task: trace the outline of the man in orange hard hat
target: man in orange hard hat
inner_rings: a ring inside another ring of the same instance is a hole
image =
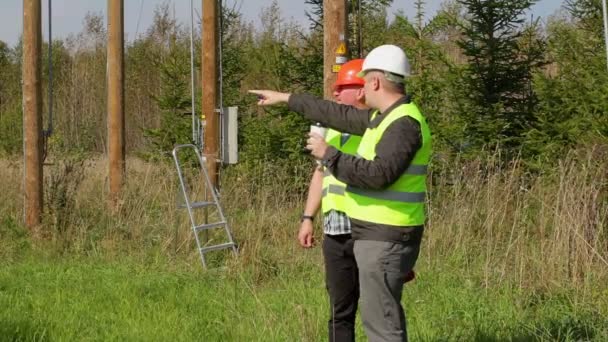
[[[329,341],[355,341],[354,327],[359,295],[359,288],[358,269],[353,250],[354,241],[351,234],[351,221],[345,213],[344,192],[346,185],[338,180],[329,173],[324,171],[322,166],[318,166],[314,171],[310,184],[305,208],[298,236],[298,241],[303,248],[311,248],[313,244],[313,220],[320,206],[322,206],[324,235],[322,248],[325,261],[326,277],[326,285],[330,300]],[[363,90],[364,80],[356,75],[362,71],[363,59],[355,59],[344,64],[338,73],[333,92],[336,103],[355,106],[360,109],[369,109],[365,104],[365,95]],[[346,154],[356,155],[362,137],[339,132],[331,129],[326,134],[326,142]],[[406,281],[413,279],[413,272],[411,272]]]
[[[321,205],[323,213],[323,219],[324,237],[322,246],[325,263],[326,277],[326,286],[330,300],[329,341],[355,341],[355,321],[359,296],[358,270],[353,251],[354,242],[351,235],[350,221],[345,212],[343,205],[344,189],[345,185],[330,174],[324,174],[323,166],[318,166],[313,173],[309,188],[308,196],[298,236],[299,244],[306,249],[313,246],[313,219]],[[361,109],[366,109],[363,89],[364,81],[356,75],[361,71],[363,59],[354,59],[342,65],[335,82],[333,95],[337,103],[351,105]],[[355,155],[360,141],[361,137],[343,133],[330,129],[326,135],[326,142],[345,153]]]

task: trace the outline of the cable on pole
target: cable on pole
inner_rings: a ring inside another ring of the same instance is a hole
[[[191,104],[192,126],[192,139],[195,145],[200,148],[201,146],[198,124],[198,119],[196,115],[196,91],[195,68],[194,53],[195,55],[194,46],[194,7],[193,0],[190,0],[190,50],[191,84]]]
[[[607,69],[608,67],[608,9],[607,2],[608,1],[604,0],[602,1],[603,13],[604,29],[605,41],[606,53]]]
[[[136,28],[135,33],[133,38],[134,40],[137,39],[137,38],[139,31],[141,16],[142,16],[144,0],[140,0],[140,6],[136,24]]]
[[[47,93],[48,99],[48,117],[47,128],[43,130],[42,135],[42,161],[45,161],[48,154],[48,138],[52,135],[53,131],[53,63],[52,42],[53,44],[52,35],[52,0],[48,0],[48,61],[47,59],[48,67],[48,89]]]
[[[224,140],[225,138],[223,133],[224,129],[224,115],[223,110],[224,106],[223,99],[223,57],[222,59],[223,51],[223,45],[222,45],[224,29],[223,10],[223,1],[219,0],[219,10],[218,19],[219,23],[218,52],[218,59],[219,75],[218,82],[219,80],[218,91],[218,98],[220,118],[220,140],[221,160],[224,161]]]

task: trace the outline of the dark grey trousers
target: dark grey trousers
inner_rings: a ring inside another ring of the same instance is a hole
[[[355,321],[359,296],[358,270],[353,251],[353,245],[354,241],[349,233],[348,235],[335,235],[337,236],[325,235],[323,243],[323,252],[325,261],[326,277],[326,284],[330,301],[330,318],[328,323],[329,337],[329,341],[334,342],[350,342],[355,341]]]
[[[368,240],[356,240],[354,246],[354,253],[359,270],[359,279],[361,298],[361,317],[366,334],[370,342],[390,342],[395,341],[402,342],[408,340],[407,334],[405,313],[401,304],[402,291],[406,275],[413,269],[419,254],[420,241],[399,243]]]

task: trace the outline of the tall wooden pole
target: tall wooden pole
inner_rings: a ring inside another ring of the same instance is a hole
[[[206,158],[208,174],[214,187],[218,184],[217,166],[219,137],[219,116],[216,111],[217,103],[216,104],[218,79],[217,70],[217,12],[218,14],[217,0],[203,0],[202,8],[203,12],[202,35],[202,112],[206,121],[206,127],[204,131],[204,154]]]
[[[323,0],[323,8],[324,52],[324,97],[327,99],[333,99],[333,86],[336,80],[338,70],[333,66],[341,64],[336,62],[336,51],[341,44],[347,45],[347,21],[346,0]]]
[[[117,204],[124,181],[125,169],[125,128],[124,105],[124,5],[123,0],[108,0],[108,35],[107,58],[107,94],[108,98],[107,105],[108,152],[109,168],[109,183],[110,205],[113,207]]]
[[[42,139],[42,102],[41,77],[41,0],[23,0],[23,109],[24,145],[24,189],[25,193],[24,208],[25,225],[29,228],[32,233],[36,233],[36,228],[41,222],[41,215],[43,203]]]

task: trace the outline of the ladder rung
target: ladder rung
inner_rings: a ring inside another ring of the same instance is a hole
[[[199,231],[216,228],[224,226],[227,223],[223,221],[219,222],[200,225],[195,227],[195,229],[197,232]]]
[[[204,201],[200,202],[194,202],[190,204],[190,208],[193,209],[206,207],[215,205],[215,203],[213,202],[209,202]],[[183,204],[179,205],[179,208],[186,208],[187,206],[186,204]]]
[[[227,248],[231,248],[235,246],[234,243],[230,242],[228,243],[227,243],[216,245],[200,248],[200,252],[203,253],[205,253],[210,251],[223,249]]]

